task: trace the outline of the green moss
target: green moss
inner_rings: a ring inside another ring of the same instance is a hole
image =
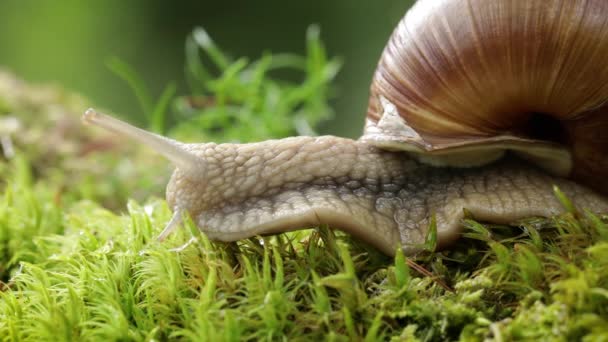
[[[162,244],[154,239],[171,215],[163,200],[151,200],[143,205],[130,201],[126,215],[115,214],[90,201],[57,202],[55,196],[57,189],[43,181],[33,181],[25,161],[17,159],[8,166],[8,182],[0,202],[1,278],[3,282],[0,305],[0,335],[6,340],[65,340],[76,339],[143,340],[150,339],[223,340],[294,339],[369,340],[394,339],[445,340],[520,339],[594,340],[608,336],[608,231],[606,218],[568,213],[550,220],[529,220],[514,228],[483,226],[473,221],[466,221],[466,236],[450,251],[424,254],[411,261],[400,253],[392,260],[345,236],[324,228],[227,244],[209,242],[192,224]],[[431,273],[426,277],[411,267],[413,263]],[[181,250],[172,250],[186,243],[194,235],[194,241]]]

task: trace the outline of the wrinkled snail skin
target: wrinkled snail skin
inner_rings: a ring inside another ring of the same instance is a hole
[[[517,158],[506,158],[486,166],[473,168],[436,167],[422,164],[407,153],[382,150],[365,142],[331,136],[315,137],[297,137],[246,144],[184,144],[140,130],[110,117],[88,110],[84,118],[85,122],[93,123],[148,144],[178,165],[167,187],[166,200],[178,218],[185,211],[212,240],[233,241],[259,235],[278,233],[325,224],[352,234],[391,256],[401,246],[407,254],[415,252],[427,235],[430,217],[436,216],[439,246],[444,246],[458,237],[465,207],[476,219],[500,223],[509,223],[521,218],[533,216],[552,216],[564,210],[553,194],[553,184],[557,186],[580,207],[599,213],[608,212],[608,200],[586,188],[566,179],[549,175],[528,163]],[[168,234],[174,229],[175,218],[169,225]]]
[[[83,119],[151,146],[177,166],[165,193],[174,215],[159,239],[173,232],[186,212],[211,239],[229,241],[327,224],[357,236],[390,256],[399,248],[414,254],[426,238],[431,220],[435,216],[440,248],[457,239],[465,210],[478,220],[504,224],[532,216],[549,217],[565,211],[553,192],[555,185],[580,208],[596,213],[608,213],[608,117],[608,0],[419,0],[405,16],[389,40],[372,81],[364,134],[358,141],[336,137],[297,137],[246,144],[185,144],[141,130],[89,109]]]
[[[567,180],[551,176],[526,162],[514,158],[506,159],[484,167],[463,169],[434,167],[422,164],[404,153],[383,151],[363,142],[329,136],[319,137],[297,137],[250,144],[190,144],[187,149],[205,162],[206,172],[198,179],[193,179],[177,169],[167,187],[167,199],[170,206],[186,209],[197,224],[211,239],[230,241],[326,224],[352,234],[390,255],[401,245],[406,252],[414,252],[424,241],[431,215],[436,214],[439,245],[445,245],[458,237],[465,207],[477,219],[500,223],[509,223],[522,218],[534,216],[548,217],[564,211],[554,194],[553,185],[557,186],[578,205],[595,212],[608,212],[608,201],[584,187]]]

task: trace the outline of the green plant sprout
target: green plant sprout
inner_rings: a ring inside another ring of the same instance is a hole
[[[328,102],[332,95],[331,83],[341,67],[341,61],[335,58],[329,59],[321,42],[319,28],[313,25],[308,29],[306,37],[306,55],[264,53],[258,60],[251,62],[246,58],[232,59],[217,46],[202,27],[196,28],[186,42],[185,53],[186,57],[185,72],[191,94],[175,98],[176,88],[174,82],[167,85],[155,104],[144,81],[129,65],[115,58],[108,61],[108,67],[129,85],[138,101],[147,121],[148,129],[161,134],[169,132],[176,135],[216,141],[250,141],[284,137],[295,134],[315,135],[313,128],[322,121],[331,118],[333,112]],[[296,75],[295,80],[282,79],[274,76],[278,72]],[[174,115],[169,119],[168,114],[171,109]]]

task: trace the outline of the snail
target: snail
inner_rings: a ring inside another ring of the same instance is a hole
[[[178,225],[186,212],[210,239],[229,241],[325,224],[352,234],[391,256],[400,248],[410,254],[418,251],[428,232],[433,217],[436,223],[438,247],[445,247],[459,236],[465,210],[478,220],[506,224],[530,216],[550,217],[565,210],[554,194],[555,185],[581,208],[598,213],[608,212],[608,134],[608,65],[608,3],[604,0],[419,0],[400,21],[384,50],[373,78],[364,132],[358,140],[330,136],[289,138],[244,144],[182,143],[142,130],[89,108],[82,119],[149,145],[177,166],[167,186],[166,199],[175,214],[159,237],[164,240]]]

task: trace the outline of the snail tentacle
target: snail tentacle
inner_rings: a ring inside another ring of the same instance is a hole
[[[185,211],[177,207],[173,211],[172,217],[163,230],[156,239],[160,242],[164,241],[168,236],[175,232],[177,228],[181,225],[183,216]]]
[[[89,107],[81,118],[86,124],[92,124],[106,129],[132,139],[136,140],[149,147],[169,160],[182,170],[195,177],[199,177],[204,170],[204,164],[203,160],[194,155],[185,148],[186,144],[140,129],[125,122],[99,112]]]

